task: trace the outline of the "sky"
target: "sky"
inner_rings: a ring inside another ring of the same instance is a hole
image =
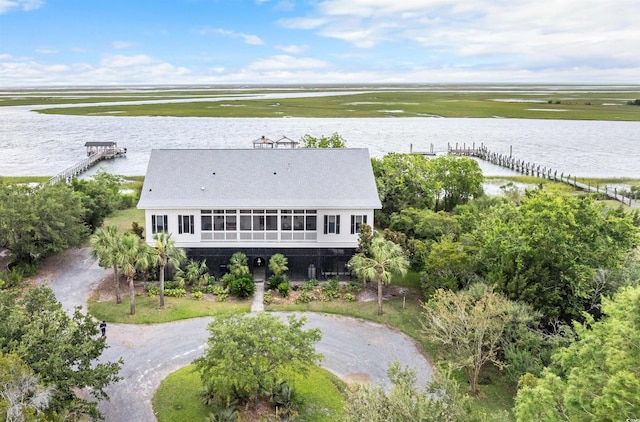
[[[175,85],[180,84],[283,84],[508,83],[553,83],[640,84],[640,0],[183,0],[0,0],[0,87],[151,84]]]

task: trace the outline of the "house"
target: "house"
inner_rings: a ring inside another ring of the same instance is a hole
[[[245,252],[255,279],[264,279],[267,275],[266,267],[271,256],[276,253],[283,253],[289,260],[289,274],[292,279],[320,278],[348,274],[345,265],[355,252],[361,223],[373,224],[374,210],[381,208],[368,150],[356,149],[256,148],[258,149],[152,150],[138,208],[145,210],[146,241],[152,245],[154,232],[170,231],[177,246],[185,249],[190,258],[206,261],[211,273],[218,276],[225,272],[230,256],[236,251]]]

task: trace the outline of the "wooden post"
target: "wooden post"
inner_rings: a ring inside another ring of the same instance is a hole
[[[512,145],[510,145],[510,155],[508,156],[512,157]]]

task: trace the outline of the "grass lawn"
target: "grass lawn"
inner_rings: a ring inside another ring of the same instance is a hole
[[[143,227],[145,223],[145,214],[144,210],[138,209],[134,207],[123,210],[118,210],[110,216],[106,218],[103,224],[103,227],[114,225],[118,228],[119,233],[124,233],[131,229],[132,222],[137,222]]]
[[[131,317],[128,291],[122,290],[122,304],[116,304],[115,299],[98,302],[95,295],[88,302],[88,312],[99,320],[115,323],[140,324],[160,323],[199,317],[212,316],[233,313],[249,313],[252,301],[248,300],[238,302],[216,302],[204,300],[196,300],[189,298],[183,298],[165,297],[165,305],[163,309],[159,308],[159,297],[137,296],[135,300],[136,306],[136,315]]]
[[[43,183],[48,181],[52,176],[0,176],[0,182],[3,182],[7,184],[18,184],[39,183]]]
[[[154,411],[159,422],[204,421],[213,410],[209,407],[205,406],[200,399],[201,385],[199,374],[195,371],[193,366],[187,366],[171,374],[163,380],[155,394],[152,401]],[[344,404],[344,399],[341,392],[344,388],[344,384],[332,374],[320,367],[312,367],[307,378],[297,377],[291,384],[295,389],[301,401],[298,420],[308,422],[318,422],[338,420],[342,415]],[[241,420],[248,421],[243,417]]]

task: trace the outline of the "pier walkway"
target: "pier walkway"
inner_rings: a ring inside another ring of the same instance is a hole
[[[460,149],[457,143],[454,149],[450,144],[448,147],[448,153],[454,155],[474,157],[505,168],[527,175],[565,183],[572,186],[587,192],[595,193],[605,195],[609,198],[620,202],[633,208],[640,208],[640,206],[637,201],[618,192],[617,188],[602,187],[598,185],[594,186],[587,183],[579,182],[576,176],[566,175],[562,172],[558,175],[558,171],[549,167],[543,166],[520,159],[515,158],[510,154],[501,154],[490,151],[486,146],[482,145],[477,149],[474,144],[470,149],[465,145]]]
[[[113,143],[108,143],[89,142],[85,145],[87,148],[87,158],[62,171],[48,181],[48,185],[53,185],[63,180],[69,183],[71,180],[87,170],[100,161],[107,159],[112,159],[118,157],[123,157],[126,155],[127,149],[117,147],[117,144]],[[106,144],[97,149],[95,144],[96,144]]]

